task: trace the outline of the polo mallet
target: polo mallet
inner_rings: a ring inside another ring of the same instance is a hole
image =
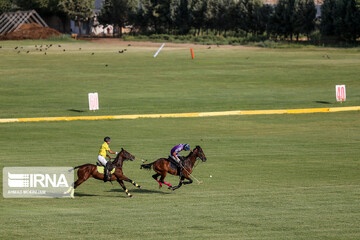
[[[204,181],[200,181],[197,179],[191,174],[185,169],[187,168],[182,167],[188,174],[198,182],[198,185],[202,183]]]

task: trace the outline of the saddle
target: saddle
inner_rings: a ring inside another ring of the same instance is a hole
[[[169,156],[167,160],[168,161],[170,162],[170,168],[173,170],[178,170],[178,174],[176,175],[179,175],[180,170],[181,170],[179,165],[173,158]],[[181,160],[182,165],[184,165],[184,158],[181,156],[179,156],[180,162]]]
[[[102,174],[104,174],[104,166],[101,165],[97,163],[97,171]],[[116,168],[114,167],[112,171],[109,173],[113,174],[115,172]]]

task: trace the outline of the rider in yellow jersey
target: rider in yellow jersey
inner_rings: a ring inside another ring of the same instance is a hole
[[[114,152],[110,150],[109,145],[111,141],[110,137],[105,137],[104,139],[104,143],[101,145],[97,159],[104,167],[104,181],[105,183],[108,179],[108,171],[110,171],[113,169],[109,169],[110,163],[112,162],[108,162],[105,157],[109,157],[111,160],[111,158],[107,153],[107,152],[111,154],[118,154],[118,152]]]

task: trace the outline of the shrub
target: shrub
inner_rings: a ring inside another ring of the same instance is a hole
[[[319,30],[315,30],[317,31],[313,31],[309,36],[309,39],[312,44],[316,45],[320,45],[321,43],[321,34]]]

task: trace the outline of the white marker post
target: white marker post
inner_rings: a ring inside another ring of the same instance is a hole
[[[163,43],[156,53],[155,52],[154,58],[156,58],[156,57],[165,45],[165,43]]]
[[[90,93],[88,94],[89,106],[89,110],[94,110],[92,111],[99,110],[99,106],[98,93],[94,92],[96,93]]]
[[[346,89],[345,85],[336,85],[336,96],[337,102],[341,102],[341,103],[346,101]]]

